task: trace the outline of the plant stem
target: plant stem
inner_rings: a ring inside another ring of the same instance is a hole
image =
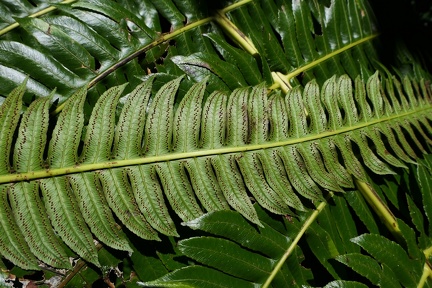
[[[384,203],[376,192],[370,184],[357,179],[355,179],[355,183],[358,189],[362,194],[366,200],[381,219],[386,226],[389,230],[395,237],[395,238],[399,240],[403,239],[402,234],[395,217],[389,209]]]
[[[333,57],[354,47],[363,43],[371,40],[377,37],[380,34],[372,34],[374,35],[367,36],[347,45],[311,62],[304,66],[300,67],[293,71],[281,77],[285,80],[283,81],[289,83],[292,78],[304,72]],[[279,88],[279,83],[277,82],[270,87],[270,89],[274,89]]]
[[[54,6],[50,6],[37,12],[28,16],[29,17],[35,18],[41,16],[57,9],[58,8]],[[0,36],[1,36],[18,27],[19,27],[19,23],[15,22],[14,23],[0,30]],[[65,1],[58,3],[61,4],[68,4],[74,2],[78,0],[65,0]]]
[[[292,87],[289,82],[286,82],[282,73],[278,72],[271,72],[272,77],[274,82],[277,83],[280,88],[284,94],[288,93],[288,92]]]
[[[244,5],[248,3],[253,2],[253,0],[241,0],[231,5],[226,7],[221,10],[222,13],[225,14]]]
[[[427,258],[432,256],[432,246],[428,248],[423,251],[426,257]]]
[[[258,51],[251,40],[238,28],[237,28],[235,24],[228,19],[225,14],[224,14],[220,11],[218,11],[214,19],[232,39],[238,43],[238,45],[253,56],[259,54]]]
[[[306,221],[305,222],[297,235],[282,257],[278,262],[275,267],[272,271],[270,275],[267,279],[265,283],[263,284],[262,288],[268,288],[273,280],[277,274],[282,268],[283,265],[287,259],[292,253],[303,235],[316,219],[322,210],[326,207],[327,203],[325,202],[321,202]],[[333,196],[332,192],[329,196]]]
[[[428,277],[432,278],[432,269],[427,265],[429,264],[425,263],[423,271],[423,273],[417,286],[417,288],[421,288],[424,287],[425,284]]]

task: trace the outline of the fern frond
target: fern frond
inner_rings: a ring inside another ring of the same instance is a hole
[[[32,252],[42,261],[54,266],[64,266],[66,262],[53,255],[64,255],[53,232],[53,228],[65,243],[83,258],[93,263],[98,263],[87,225],[98,239],[113,248],[131,251],[130,247],[113,224],[111,209],[123,225],[143,239],[159,239],[156,231],[169,235],[177,235],[165,197],[173,211],[184,221],[191,221],[207,211],[225,210],[230,206],[255,224],[262,225],[253,206],[253,202],[276,214],[292,214],[291,209],[302,210],[311,205],[310,201],[323,201],[326,191],[339,192],[352,185],[352,176],[366,182],[366,168],[377,174],[393,174],[389,166],[404,167],[397,151],[401,151],[416,157],[418,152],[424,152],[423,146],[415,144],[430,138],[430,88],[407,78],[401,83],[393,79],[384,79],[386,84],[397,87],[397,98],[385,94],[377,72],[366,83],[343,76],[329,78],[321,88],[313,80],[303,89],[296,87],[283,98],[275,93],[269,99],[264,85],[237,89],[229,96],[215,92],[204,100],[205,82],[193,84],[176,109],[174,100],[183,77],[168,82],[151,98],[152,77],[136,88],[127,99],[117,125],[115,121],[115,109],[125,85],[107,90],[100,98],[91,115],[80,153],[84,89],[77,93],[66,104],[64,111],[60,115],[50,141],[46,144],[49,98],[36,100],[23,115],[16,142],[11,141],[17,122],[16,110],[23,92],[17,92],[3,105],[0,116],[7,124],[2,128],[1,137],[4,149],[15,147],[13,154],[15,172],[9,173],[9,158],[2,159],[0,184],[11,183],[8,192],[13,213]],[[34,245],[41,240],[47,245],[41,250]],[[413,93],[413,87],[421,87],[423,93]],[[48,145],[47,164],[42,157]],[[358,154],[351,148],[358,146]],[[115,241],[116,236],[123,240]]]

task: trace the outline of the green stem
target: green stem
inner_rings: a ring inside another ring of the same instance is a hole
[[[241,0],[231,5],[226,7],[221,10],[220,11],[224,14],[225,14],[244,5],[254,1],[255,0]]]
[[[281,77],[285,80],[283,81],[289,83],[292,78],[302,73],[335,56],[350,49],[367,41],[369,41],[377,37],[378,37],[379,34],[372,34],[374,35],[367,36],[347,45],[311,62],[304,66],[300,67],[293,71]],[[279,88],[279,83],[277,82],[270,87],[270,89],[274,89]]]
[[[430,277],[432,280],[432,269],[428,266],[427,262],[424,266],[423,273],[417,286],[417,288],[423,288],[426,283],[428,277]]]
[[[288,92],[292,87],[289,82],[286,82],[282,73],[278,72],[271,72],[272,77],[274,82],[279,86],[283,93],[288,93]]]
[[[313,212],[310,217],[306,220],[301,229],[287,250],[282,257],[278,262],[274,268],[264,284],[263,284],[262,288],[268,288],[273,280],[277,274],[282,268],[283,265],[290,255],[291,255],[301,238],[309,227],[312,225],[322,210],[326,207],[327,203],[325,202],[321,202],[318,206]],[[333,197],[333,194],[329,195]]]
[[[58,8],[54,6],[50,6],[35,13],[28,16],[28,17],[35,18],[41,16],[57,9]],[[0,30],[0,36],[1,36],[18,27],[20,25],[16,22]],[[61,4],[68,4],[74,2],[78,0],[65,0],[65,1],[58,3]]]
[[[423,251],[424,255],[425,253],[426,258],[432,257],[432,246],[428,248]]]
[[[257,55],[258,51],[251,40],[238,28],[235,25],[235,24],[228,19],[225,14],[224,14],[220,11],[218,11],[214,19],[232,39],[237,42],[239,46],[252,55]]]
[[[357,179],[355,179],[355,183],[358,189],[362,194],[366,200],[377,214],[381,218],[383,222],[389,230],[398,240],[403,239],[401,230],[400,230],[397,222],[395,217],[376,192],[370,184]]]

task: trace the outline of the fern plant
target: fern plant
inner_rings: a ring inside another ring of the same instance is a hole
[[[422,287],[431,283],[431,165],[427,155],[431,141],[431,78],[409,51],[400,47],[390,70],[380,63],[378,33],[372,11],[364,1],[242,1],[212,5],[193,1],[107,1],[89,0],[31,3],[23,0],[0,2],[4,16],[0,25],[0,93],[6,95],[0,108],[1,129],[0,184],[2,204],[0,210],[0,254],[5,258],[3,269],[21,277],[29,273],[24,270],[43,270],[44,285],[79,287],[103,282],[109,286],[196,287],[280,287],[303,286],[350,287]]]

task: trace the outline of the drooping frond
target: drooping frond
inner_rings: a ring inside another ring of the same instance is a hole
[[[282,97],[278,93],[269,96],[264,85],[235,89],[229,96],[217,91],[205,98],[205,82],[194,84],[187,92],[178,106],[173,104],[183,78],[177,78],[165,84],[151,97],[151,89],[154,78],[150,77],[129,94],[116,124],[115,110],[125,85],[111,88],[102,95],[93,110],[83,135],[83,100],[86,95],[83,88],[67,101],[57,120],[49,140],[46,132],[49,122],[49,98],[38,99],[25,111],[18,126],[23,85],[16,89],[1,107],[0,118],[3,124],[0,136],[2,148],[12,154],[11,160],[6,154],[1,156],[0,181],[4,200],[7,196],[11,205],[3,205],[0,216],[12,211],[14,220],[0,219],[4,229],[9,231],[15,220],[21,230],[15,228],[10,236],[0,238],[0,253],[19,266],[35,267],[34,258],[14,257],[10,247],[26,247],[21,253],[30,251],[40,260],[54,267],[68,267],[60,239],[82,258],[97,265],[98,261],[91,234],[103,243],[116,249],[132,251],[123,235],[114,224],[113,212],[125,227],[141,238],[159,240],[158,234],[178,235],[172,219],[174,213],[186,222],[201,216],[204,212],[232,208],[255,224],[262,225],[253,206],[254,202],[272,213],[292,216],[292,210],[304,210],[316,201],[322,201],[327,191],[338,192],[353,186],[353,177],[367,183],[366,169],[381,175],[394,173],[391,167],[406,167],[404,163],[413,161],[431,145],[431,90],[424,80],[419,82],[410,79],[382,78],[376,73],[365,82],[358,77],[354,82],[347,76],[331,77],[321,87],[313,80],[303,88],[295,87]],[[21,232],[27,244],[19,240]]]

